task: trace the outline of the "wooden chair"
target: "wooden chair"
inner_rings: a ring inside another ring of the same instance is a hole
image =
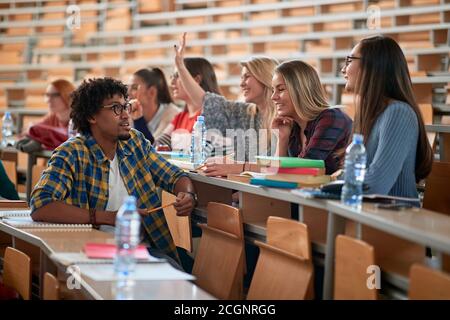
[[[410,267],[415,263],[423,263],[426,258],[426,250],[424,246],[415,243],[376,229],[361,224],[361,240],[373,246],[375,253],[375,259],[380,268],[391,276],[396,277],[399,281],[401,278],[406,279],[408,278]],[[355,223],[352,221],[347,221],[345,234],[356,239]]]
[[[267,223],[267,243],[256,241],[254,242],[260,247],[260,253],[247,297],[247,299],[255,300],[270,299],[309,299],[313,298],[313,268],[311,254],[311,245],[308,231],[308,227],[304,224],[294,220],[279,217],[269,216]]]
[[[335,254],[334,296],[334,300],[373,300],[377,299],[377,291],[373,289],[369,289],[367,285],[368,275],[367,270],[368,266],[375,265],[375,255],[374,248],[366,242],[343,235],[338,235],[336,239]]]
[[[47,272],[44,274],[43,287],[43,299],[46,300],[59,300],[59,283],[57,279],[51,274]]]
[[[171,234],[174,242],[176,246],[186,249],[188,252],[192,252],[192,232],[190,218],[189,216],[177,216],[175,208],[172,205],[163,209],[166,220]],[[162,206],[175,202],[176,196],[167,192],[163,191],[162,194]]]
[[[32,182],[32,190],[37,183],[42,175],[43,171],[47,168],[47,165],[43,165],[35,164],[37,165],[33,165],[32,170],[32,178],[31,176]],[[28,177],[27,178],[28,180]]]
[[[28,255],[18,250],[11,247],[7,247],[5,251],[3,273],[3,282],[5,286],[12,288],[17,291],[24,300],[30,300],[31,296],[31,260]]]
[[[434,270],[419,264],[415,264],[411,267],[410,276],[409,299],[414,300],[450,300],[450,275],[440,271]]]
[[[202,234],[194,264],[192,273],[197,277],[196,284],[216,297],[220,299],[241,299],[243,295],[244,258],[245,258],[242,214],[239,209],[220,203],[210,202],[207,207],[207,224],[202,224],[198,225],[202,228]]]
[[[450,192],[448,192],[448,187],[450,179],[450,162],[439,162],[435,161],[437,162],[433,162],[432,170],[426,181],[424,197],[423,207],[427,209],[439,212],[450,215]]]
[[[448,191],[448,183],[450,180],[450,162],[437,162],[433,162],[432,170],[426,181],[423,205],[424,208],[450,215],[450,194]],[[450,272],[450,255],[443,255],[443,269],[448,272]]]

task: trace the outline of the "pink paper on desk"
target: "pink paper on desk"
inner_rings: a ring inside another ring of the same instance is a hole
[[[116,253],[116,245],[112,244],[100,243],[86,243],[84,247],[85,254],[88,258],[97,259],[113,259]],[[150,257],[146,247],[141,245],[136,248],[135,255],[135,259],[143,259],[148,260]]]

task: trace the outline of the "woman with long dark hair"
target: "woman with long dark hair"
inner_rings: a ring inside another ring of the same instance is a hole
[[[135,128],[143,133],[147,139],[153,143],[154,139],[158,139],[169,125],[173,118],[181,111],[173,102],[165,76],[162,70],[158,68],[153,68],[149,69],[141,69],[135,72],[131,78],[131,82],[128,88],[128,92],[130,99],[134,99],[131,115],[133,119]]]
[[[346,60],[346,64],[341,70],[346,80],[346,90],[354,93],[356,109],[354,124],[354,132],[363,134],[367,153],[367,169],[365,181],[369,188],[369,193],[418,198],[416,183],[430,174],[433,158],[432,150],[428,141],[422,116],[414,96],[411,79],[405,57],[400,47],[393,39],[381,35],[364,39],[355,46]]]

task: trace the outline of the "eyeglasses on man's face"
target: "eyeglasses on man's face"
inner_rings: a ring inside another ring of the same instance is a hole
[[[124,110],[125,111],[128,113],[129,113],[131,109],[131,104],[128,102],[123,103],[125,104],[121,104],[117,102],[115,102],[109,105],[103,106],[101,107],[103,108],[107,108],[112,109],[115,114],[115,115],[120,116]]]
[[[353,60],[361,59],[361,57],[351,56],[346,56],[345,60],[345,64],[346,68]]]

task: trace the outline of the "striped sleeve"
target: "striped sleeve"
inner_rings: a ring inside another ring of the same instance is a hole
[[[70,163],[73,162],[70,154],[65,149],[60,149],[54,153],[48,163],[48,167],[44,171],[40,179],[33,190],[31,196],[30,206],[33,212],[51,202],[56,201],[61,201],[67,198],[73,185],[73,180]]]

